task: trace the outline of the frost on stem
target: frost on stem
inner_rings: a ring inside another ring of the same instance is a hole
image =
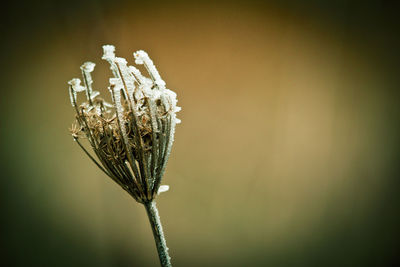
[[[181,121],[176,118],[176,113],[180,111],[175,93],[167,88],[153,62],[145,51],[140,50],[134,53],[136,64],[144,65],[148,73],[149,77],[144,76],[135,66],[129,66],[127,61],[123,58],[115,56],[115,47],[111,45],[104,45],[103,49],[104,53],[102,58],[109,63],[113,76],[110,80],[109,90],[111,95],[112,104],[107,103],[99,96],[99,92],[93,90],[93,80],[91,74],[94,70],[95,64],[91,62],[86,62],[81,66],[83,86],[80,79],[76,78],[68,82],[71,102],[76,111],[76,124],[71,131],[74,138],[89,156],[102,170],[140,203],[146,203],[152,201],[158,193],[166,191],[169,187],[160,185],[174,139],[175,125]],[[82,136],[86,137],[95,154],[93,158],[79,140]],[[85,91],[87,101],[77,104],[77,94]]]
[[[136,64],[141,65],[143,64],[149,73],[149,74],[151,78],[154,82],[157,87],[161,90],[165,89],[165,83],[161,78],[152,60],[151,60],[146,52],[142,50],[140,50],[134,53],[135,61]]]

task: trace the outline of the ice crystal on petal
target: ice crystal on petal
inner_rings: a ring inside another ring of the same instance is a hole
[[[89,72],[89,73],[94,71],[95,63],[91,62],[85,62],[81,67],[82,70],[88,72]]]
[[[119,74],[123,83],[123,86],[126,87],[129,98],[132,98],[135,87],[134,82],[135,82],[134,78],[130,72],[127,66],[127,62],[124,58],[116,57],[115,59],[115,63],[116,63],[118,68]]]
[[[161,194],[159,193],[167,192],[169,189],[169,185],[162,185],[159,187],[158,194]]]
[[[115,53],[115,47],[112,45],[104,45],[103,47],[103,51],[104,53],[102,57],[102,59],[107,60],[113,60],[115,56],[114,51]]]
[[[135,63],[140,65],[144,64],[151,77],[152,78],[159,89],[165,89],[165,87],[166,83],[162,80],[160,75],[152,61],[146,52],[142,50],[140,50],[134,53],[135,60]]]
[[[72,86],[72,89],[76,92],[81,92],[85,90],[85,86],[84,88],[81,84],[81,80],[79,78],[75,78],[71,80],[67,83]]]
[[[92,91],[91,98],[91,100],[94,100],[98,95],[99,97],[100,93],[99,91]]]

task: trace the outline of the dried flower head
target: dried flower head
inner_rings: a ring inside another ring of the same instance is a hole
[[[99,92],[92,89],[93,81],[91,75],[96,64],[87,61],[81,67],[83,79],[83,86],[80,79],[76,78],[68,82],[71,102],[76,111],[76,123],[71,127],[70,131],[74,139],[99,168],[132,196],[137,201],[141,203],[147,203],[152,201],[158,193],[168,190],[168,186],[160,186],[161,180],[164,173],[174,139],[175,125],[181,121],[175,115],[181,109],[176,106],[177,101],[175,93],[165,87],[165,83],[161,78],[156,68],[146,52],[138,51],[134,53],[135,63],[144,66],[149,74],[149,78],[142,75],[136,67],[127,65],[127,61],[123,58],[115,57],[113,45],[105,45],[102,59],[109,62],[114,78],[110,78],[110,84],[108,88],[111,94],[112,104],[108,103],[99,97]],[[92,156],[85,148],[79,140],[85,135],[96,156]],[[81,92],[85,92],[87,101],[77,105],[77,95]]]

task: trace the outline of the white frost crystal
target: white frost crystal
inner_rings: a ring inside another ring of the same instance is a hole
[[[104,45],[103,48],[104,53],[102,59],[106,60],[110,60],[114,59],[115,55],[114,53],[115,51],[115,47],[112,45]]]
[[[81,80],[79,78],[75,78],[71,80],[68,83],[70,86],[71,87],[69,91],[71,104],[75,107],[76,105],[77,92],[80,92],[85,91],[85,86],[84,88],[81,84]]]
[[[91,62],[85,62],[81,67],[82,70],[86,72],[90,72],[89,73],[94,71],[95,63]]]
[[[161,194],[159,193],[167,192],[169,189],[169,185],[162,185],[159,187],[158,194]]]
[[[142,50],[140,50],[134,53],[135,60],[135,63],[140,65],[144,64],[151,77],[152,78],[159,89],[165,89],[165,87],[166,83],[162,80],[152,60],[151,60],[146,52]]]
[[[135,80],[131,73],[130,72],[127,65],[127,61],[123,58],[117,57],[115,59],[115,63],[117,64],[117,68],[118,70],[119,76],[122,76],[123,84],[124,87],[126,87],[128,95],[130,99],[133,97],[133,93],[135,88],[134,82],[135,84]]]
[[[79,78],[75,78],[71,80],[67,83],[70,85],[71,85],[73,90],[77,92],[81,92],[85,90],[85,86],[84,88],[81,84],[81,80]]]

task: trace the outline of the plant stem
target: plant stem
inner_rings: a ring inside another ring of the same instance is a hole
[[[163,231],[160,219],[156,205],[155,201],[150,201],[152,202],[148,202],[144,203],[151,226],[157,249],[159,256],[160,262],[162,267],[172,267],[170,260],[170,257],[168,253],[168,247],[166,246],[166,242]]]

